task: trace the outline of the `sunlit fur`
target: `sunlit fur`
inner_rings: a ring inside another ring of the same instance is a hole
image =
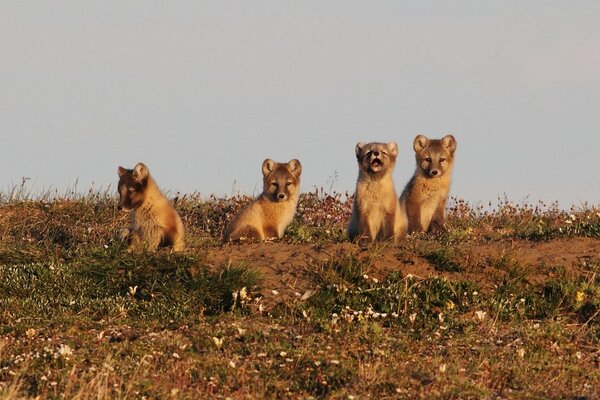
[[[350,242],[364,238],[370,241],[383,240],[391,240],[395,242],[406,237],[407,223],[406,218],[401,209],[398,202],[392,175],[398,152],[398,148],[396,142],[384,143],[366,143],[359,142],[355,149],[359,171],[351,217],[348,228],[348,235]]]
[[[120,197],[119,202],[119,209],[131,212],[131,225],[124,235],[128,241],[129,249],[133,251],[148,250],[153,251],[160,247],[170,247],[174,251],[182,251],[184,247],[184,228],[180,216],[168,200],[160,191],[154,180],[151,176],[147,167],[143,163],[139,163],[132,169],[118,168],[119,180],[118,189]]]
[[[457,144],[456,140],[452,135],[448,135],[441,139],[431,140],[420,134],[414,139],[413,146],[416,158],[416,172],[405,188],[400,199],[401,206],[406,210],[409,223],[409,232],[434,232],[447,230],[445,223],[445,208],[451,182],[451,177],[454,161],[454,156]]]
[[[239,213],[225,230],[222,238],[222,242],[236,241],[243,239],[255,239],[262,240],[282,237],[287,226],[292,222],[297,206],[300,189],[300,176],[302,168],[300,163],[296,158],[286,163],[277,163],[269,158],[262,163],[263,183],[263,193]]]

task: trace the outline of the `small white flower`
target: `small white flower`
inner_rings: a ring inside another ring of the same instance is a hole
[[[525,352],[526,352],[524,348],[519,348],[517,351],[517,353],[520,358],[524,358]]]
[[[415,323],[414,322],[416,319],[417,315],[418,314],[414,313],[410,315],[409,314],[409,319],[411,323]]]
[[[67,345],[61,344],[58,350],[58,354],[61,356],[66,357],[72,355],[73,353],[72,349]]]
[[[212,337],[212,340],[215,345],[218,348],[216,349],[221,349],[221,348],[223,344],[224,338],[222,337],[223,338]]]
[[[274,296],[276,296],[280,293],[276,290],[273,290],[271,291]]]
[[[236,365],[234,361],[231,361],[230,360],[229,365],[232,369],[235,369],[236,367]]]
[[[442,364],[439,366],[439,370],[441,373],[445,373],[447,368],[447,365],[446,364]]]
[[[476,318],[480,321],[482,321],[486,318],[487,314],[485,311],[484,311],[478,310],[480,311],[476,311],[475,314]]]

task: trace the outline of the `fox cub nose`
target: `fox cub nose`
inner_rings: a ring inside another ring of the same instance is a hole
[[[432,176],[437,176],[439,173],[439,171],[437,170],[432,170],[431,173]]]
[[[284,193],[280,193],[279,195],[278,193],[278,198],[280,199],[284,199],[286,197]]]
[[[377,157],[380,155],[379,151],[374,151],[373,154],[376,158]]]

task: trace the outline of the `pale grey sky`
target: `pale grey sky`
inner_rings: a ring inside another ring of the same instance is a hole
[[[118,165],[130,167],[143,160],[164,190],[224,194],[237,190],[251,194],[261,190],[261,162],[268,157],[282,162],[297,157],[303,164],[303,191],[329,185],[335,174],[334,190],[353,190],[357,174],[354,147],[357,141],[397,141],[401,149],[394,179],[399,193],[415,168],[411,140],[419,133],[436,138],[452,132],[459,142],[452,194],[473,201],[493,200],[504,193],[517,201],[529,195],[532,200],[560,200],[564,207],[586,201],[600,205],[600,1],[280,1],[43,1],[1,0],[0,4],[0,189],[29,176],[36,187],[65,189],[79,179],[79,187],[116,185]]]

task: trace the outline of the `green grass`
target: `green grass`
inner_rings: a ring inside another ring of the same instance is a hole
[[[210,252],[233,251],[233,247],[220,248],[217,240],[226,222],[251,199],[245,197],[201,199],[197,196],[178,196],[177,206],[187,227],[189,249],[182,254],[158,253],[129,254],[118,239],[118,229],[127,223],[127,215],[118,212],[110,193],[34,198],[21,186],[0,198],[0,398],[333,398],[595,398],[600,391],[597,350],[600,345],[600,259],[591,256],[566,266],[558,259],[534,266],[522,261],[518,250],[506,250],[512,241],[525,240],[528,247],[558,239],[599,236],[600,215],[594,207],[565,212],[549,207],[516,206],[506,202],[493,212],[458,202],[449,214],[450,232],[439,236],[417,235],[401,245],[345,246],[345,226],[352,202],[338,194],[311,193],[303,196],[297,217],[282,244],[320,250],[328,255],[315,259],[293,259],[294,272],[310,290],[291,297],[268,296],[272,285],[250,262],[214,263]],[[435,273],[424,277],[408,273],[405,260],[428,263]],[[481,246],[498,245],[498,256],[474,258],[473,252]],[[380,266],[382,258],[392,255],[392,268]]]

